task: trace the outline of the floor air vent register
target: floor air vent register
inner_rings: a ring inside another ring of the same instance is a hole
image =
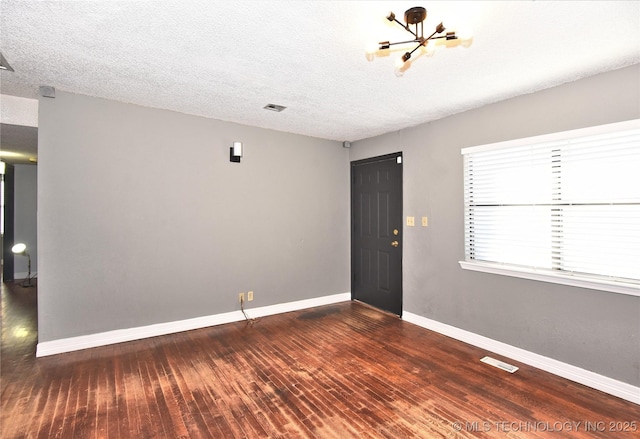
[[[515,366],[508,364],[487,356],[484,356],[480,361],[511,373],[512,373],[516,372],[519,368]]]

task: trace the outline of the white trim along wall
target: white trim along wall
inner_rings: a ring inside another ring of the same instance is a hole
[[[489,351],[515,360],[640,405],[640,388],[540,355],[467,331],[417,315],[403,310],[403,319],[407,322]],[[146,326],[112,331],[39,343],[37,347],[36,356],[41,357],[90,348],[152,337],[240,321],[245,318],[241,311],[232,312]],[[256,318],[342,302],[351,300],[351,292],[262,307],[248,310],[251,318]]]
[[[37,343],[36,357],[41,357],[96,347],[170,334],[245,320],[245,318],[241,310],[230,312],[176,321],[125,329],[114,330],[92,334]],[[351,292],[344,293],[256,308],[247,310],[251,318],[261,317],[299,310],[351,300]]]
[[[424,328],[486,350],[509,358],[584,385],[640,405],[640,388],[560,361],[550,358],[501,342],[461,329],[405,311],[403,311],[403,319]]]

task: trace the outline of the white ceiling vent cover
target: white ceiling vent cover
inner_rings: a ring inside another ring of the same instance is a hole
[[[510,373],[512,373],[516,372],[519,368],[515,366],[508,364],[487,356],[483,357],[480,361],[485,363],[496,367],[506,371]]]

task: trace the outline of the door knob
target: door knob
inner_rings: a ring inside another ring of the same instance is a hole
[[[399,242],[398,241],[394,241],[390,244],[394,247],[398,247],[399,246]]]

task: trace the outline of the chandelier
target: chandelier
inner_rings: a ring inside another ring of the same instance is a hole
[[[446,29],[442,23],[438,24],[430,35],[425,37],[424,32],[424,22],[427,16],[427,10],[423,7],[413,7],[405,11],[404,16],[405,25],[399,21],[394,13],[390,12],[386,19],[391,22],[396,22],[412,35],[413,39],[397,42],[382,41],[378,43],[377,50],[383,50],[390,49],[391,46],[413,43],[417,45],[411,50],[404,53],[396,65],[397,69],[402,69],[405,63],[410,60],[415,51],[422,47],[426,47],[429,41],[441,39],[447,41],[459,39],[455,31],[446,32]],[[471,38],[466,36],[462,39],[467,40]]]

